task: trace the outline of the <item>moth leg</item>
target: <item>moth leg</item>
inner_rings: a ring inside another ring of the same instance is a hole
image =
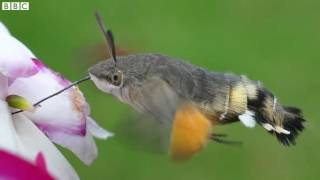
[[[215,138],[211,138],[212,140],[218,143],[230,145],[239,145],[237,146],[244,144],[240,141],[236,141],[226,140],[216,137]]]
[[[213,133],[212,133],[210,137],[212,139],[216,137],[227,137],[228,135],[227,134]]]
[[[231,145],[242,145],[242,142],[238,141],[234,141],[222,139],[228,136],[227,134],[222,134],[212,133],[210,137],[210,139],[218,143],[226,144]]]

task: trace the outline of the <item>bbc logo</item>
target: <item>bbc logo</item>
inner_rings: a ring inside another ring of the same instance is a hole
[[[29,10],[29,2],[2,2],[2,10]]]

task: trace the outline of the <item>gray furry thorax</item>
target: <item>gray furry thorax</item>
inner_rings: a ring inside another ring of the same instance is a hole
[[[209,101],[213,100],[214,97],[225,94],[228,91],[224,91],[225,87],[237,82],[241,79],[237,76],[228,74],[212,72],[188,63],[185,61],[158,54],[134,54],[136,55],[121,56],[117,57],[117,68],[122,71],[124,75],[123,84],[118,90],[120,91],[124,88],[128,88],[127,91],[143,84],[147,80],[153,78],[159,78],[167,82],[172,89],[182,96],[200,102],[204,100]],[[89,70],[90,73],[101,79],[114,67],[114,62],[110,59],[93,66]],[[112,91],[114,92],[109,92],[118,97],[120,99],[127,100],[118,96],[122,93]]]

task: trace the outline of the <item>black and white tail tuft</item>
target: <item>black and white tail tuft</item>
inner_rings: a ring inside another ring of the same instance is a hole
[[[276,97],[274,97],[272,93],[265,89],[259,89],[257,95],[257,99],[248,99],[248,106],[251,111],[255,112],[255,117],[258,123],[264,128],[271,134],[276,136],[279,142],[286,146],[295,145],[297,136],[304,130],[304,124],[305,120],[300,109],[293,107],[284,107],[277,101]]]
[[[283,144],[287,146],[291,145],[295,145],[296,141],[295,140],[300,133],[304,130],[304,127],[303,122],[305,122],[305,119],[304,119],[300,109],[292,107],[284,107],[284,115],[283,128],[289,131],[291,133],[289,134],[275,133],[276,136],[279,141]]]

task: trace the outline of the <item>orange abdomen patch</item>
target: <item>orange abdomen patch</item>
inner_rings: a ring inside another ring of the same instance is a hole
[[[175,117],[172,128],[171,135],[170,154],[173,159],[179,161],[188,159],[198,152],[204,148],[208,140],[211,133],[211,124],[209,120],[195,107],[190,104],[184,104],[178,108],[176,112]]]

